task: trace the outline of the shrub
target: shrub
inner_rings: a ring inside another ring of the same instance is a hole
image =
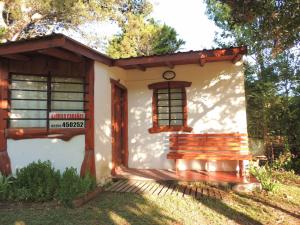
[[[75,198],[84,194],[88,192],[96,187],[96,183],[94,178],[88,174],[83,178],[81,178],[78,174],[76,169],[72,168],[67,168],[63,174],[62,175],[58,191],[58,198],[64,205],[68,206],[72,206],[72,202]]]
[[[288,171],[292,169],[292,156],[291,152],[287,150],[280,154],[279,156],[271,165],[272,168],[278,170],[284,170]]]
[[[43,162],[39,161],[38,162],[34,162],[23,168],[16,171],[16,180],[13,186],[14,194],[13,198],[16,200],[44,201],[48,201],[53,199],[55,195],[57,188],[59,185],[60,175],[59,171],[55,171],[50,162],[50,161]]]
[[[250,173],[254,176],[259,180],[261,184],[263,189],[267,191],[274,192],[278,188],[277,181],[274,180],[273,177],[271,168],[267,166],[263,166],[261,167],[250,167]]]
[[[13,177],[11,176],[5,176],[0,173],[0,200],[5,200],[9,198],[11,188],[12,188],[13,181]]]

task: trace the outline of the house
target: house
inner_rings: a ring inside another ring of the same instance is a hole
[[[169,146],[171,138],[199,137],[203,135],[218,135],[222,138],[228,134],[230,138],[238,137],[247,135],[246,113],[242,56],[246,53],[246,47],[236,47],[198,51],[182,52],[165,55],[158,55],[114,60],[61,34],[7,43],[0,45],[0,144],[0,168],[2,173],[8,174],[36,160],[50,160],[56,168],[62,170],[66,167],[75,167],[83,174],[89,171],[96,176],[98,183],[114,174],[118,166],[139,169],[158,169],[173,170],[175,166],[175,158],[177,170],[239,171],[251,156],[247,151],[247,141],[243,149],[238,145],[239,158],[223,153],[221,159],[214,150],[215,156],[211,158],[204,152],[200,157],[180,158],[180,154],[171,155]],[[210,147],[203,150],[219,149],[217,141],[212,141]]]

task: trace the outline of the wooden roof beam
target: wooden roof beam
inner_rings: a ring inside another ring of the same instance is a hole
[[[242,59],[243,55],[241,54],[237,54],[233,57],[232,62],[234,64]]]
[[[142,71],[146,71],[146,67],[142,65],[136,65],[135,68],[141,70]]]
[[[174,67],[174,64],[171,63],[167,61],[166,63],[165,61],[166,66],[170,68],[170,69],[174,69],[175,65]]]
[[[41,54],[50,56],[64,60],[78,63],[83,61],[83,57],[77,55],[71,52],[64,50],[62,50],[58,48],[52,48],[48,49],[40,50],[38,52]]]
[[[30,59],[30,58],[24,55],[20,54],[8,54],[6,55],[1,55],[1,57],[9,59],[11,59],[19,61],[29,61]]]
[[[201,67],[203,67],[207,61],[207,55],[202,53],[200,54],[199,63]]]

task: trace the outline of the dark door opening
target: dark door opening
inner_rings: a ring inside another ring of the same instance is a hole
[[[112,102],[111,100],[112,106],[111,105],[112,111],[112,174],[115,174],[115,170],[119,167],[128,167],[128,128],[127,97],[127,91],[126,87],[122,85],[118,82],[114,80],[111,80],[112,90]]]

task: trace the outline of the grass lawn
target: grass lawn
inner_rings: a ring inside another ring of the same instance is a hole
[[[107,225],[112,224],[139,224],[143,225],[150,224],[152,225],[157,224],[187,225],[191,224],[195,225],[210,224],[290,224],[300,224],[300,177],[293,177],[293,180],[288,182],[285,178],[285,184],[280,184],[276,194],[272,194],[263,192],[248,194],[239,194],[231,192],[226,193],[224,200],[219,200],[207,198],[202,198],[199,200],[182,198],[175,196],[162,196],[139,195],[128,193],[102,193],[95,199],[81,208],[75,209],[70,209],[62,207],[49,207],[44,208],[39,207],[11,209],[0,209],[0,225],[6,225],[15,224],[16,221],[22,221],[27,225],[44,225],[51,224],[55,225],[74,224],[103,224]]]

